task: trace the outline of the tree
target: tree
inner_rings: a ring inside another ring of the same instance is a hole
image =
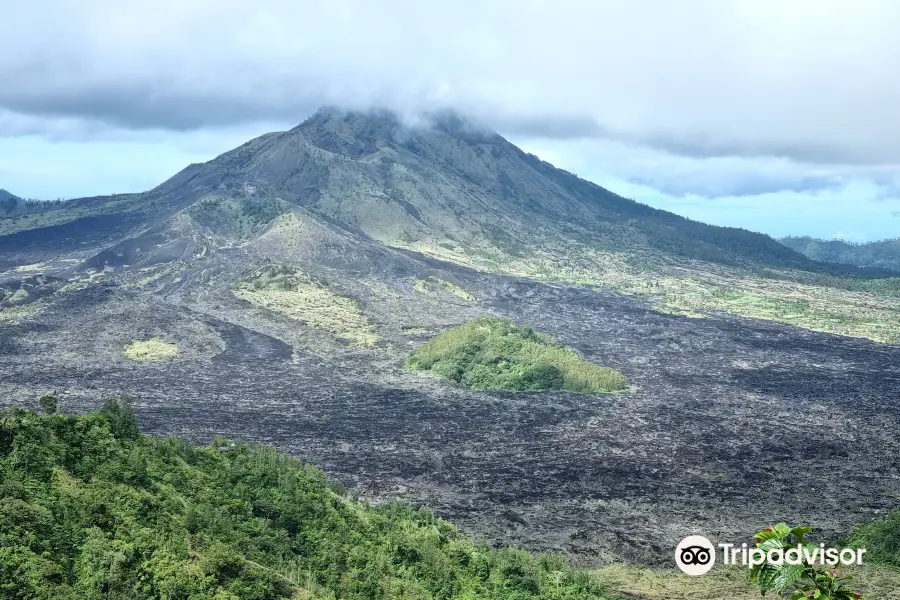
[[[114,436],[121,439],[136,439],[139,434],[137,423],[132,410],[129,398],[123,396],[109,399],[105,402],[103,411],[106,415],[109,421],[111,430]]]
[[[45,395],[40,397],[39,402],[41,408],[43,412],[47,415],[51,415],[57,412],[58,406],[58,400],[56,396],[52,395]]]

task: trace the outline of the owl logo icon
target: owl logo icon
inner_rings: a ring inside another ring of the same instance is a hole
[[[677,546],[675,552],[675,561],[680,570],[690,576],[697,576],[705,574],[714,566],[716,558],[714,546],[707,538],[697,535],[685,537]]]

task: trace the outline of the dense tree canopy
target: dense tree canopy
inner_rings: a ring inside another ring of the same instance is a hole
[[[154,439],[140,435],[128,405],[114,400],[101,412],[80,416],[53,414],[43,416],[17,408],[0,414],[0,599],[61,599],[272,600],[283,598],[422,599],[586,599],[602,597],[593,575],[568,568],[558,559],[513,549],[495,550],[470,543],[453,526],[424,509],[416,510],[396,503],[374,508],[350,498],[342,487],[328,481],[322,471],[264,447],[215,439],[209,447],[196,447],[178,439]]]

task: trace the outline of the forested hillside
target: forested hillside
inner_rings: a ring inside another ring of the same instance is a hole
[[[802,236],[792,236],[779,239],[781,243],[813,260],[859,267],[886,269],[900,273],[900,238],[860,244],[856,244],[840,240],[825,240]]]
[[[140,436],[128,404],[110,400],[103,411],[82,416],[48,415],[13,408],[0,416],[0,599],[63,599],[272,600],[281,598],[424,599],[508,599],[551,598],[579,600],[603,597],[594,575],[567,568],[560,559],[509,549],[494,550],[474,544],[429,511],[393,504],[373,508],[351,498],[340,486],[328,481],[320,470],[263,447],[217,439],[208,447],[194,447],[179,439],[156,439]]]

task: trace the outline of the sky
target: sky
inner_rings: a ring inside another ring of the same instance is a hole
[[[27,198],[74,197],[149,189],[193,162],[202,162],[265,132],[290,128],[325,103],[353,109],[384,107],[409,115],[450,108],[486,123],[525,150],[629,198],[713,224],[743,227],[776,236],[802,234],[861,242],[900,236],[900,120],[893,114],[900,103],[900,38],[896,34],[900,4],[893,0],[633,0],[552,0],[459,0],[439,3],[410,0],[35,0],[5,5],[0,31],[7,52],[0,53],[0,187]]]

